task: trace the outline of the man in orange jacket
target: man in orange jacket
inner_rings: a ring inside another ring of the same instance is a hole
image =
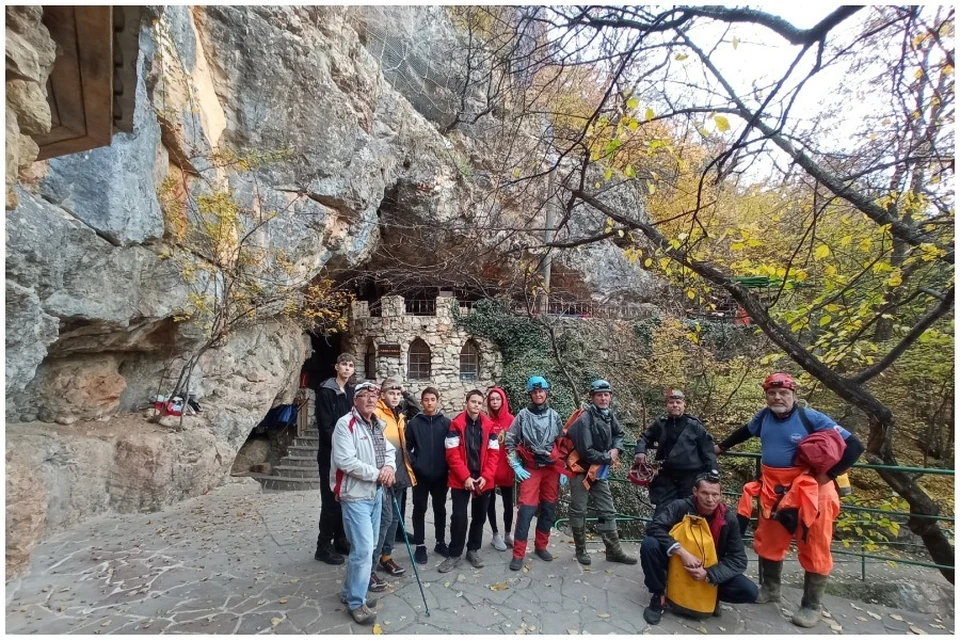
[[[749,423],[732,434],[716,447],[718,454],[752,437],[760,437],[762,472],[759,489],[760,511],[753,546],[761,560],[761,588],[757,603],[781,601],[780,584],[783,562],[792,538],[796,539],[800,564],[805,569],[804,592],[800,608],[791,621],[800,627],[813,627],[819,619],[827,579],[833,565],[831,549],[833,526],[840,509],[839,497],[833,482],[837,476],[846,472],[862,453],[864,447],[857,438],[824,414],[796,405],[796,382],[787,373],[774,373],[766,378],[762,385],[768,406],[756,414]],[[814,475],[807,468],[795,465],[795,458],[801,440],[810,434],[833,428],[845,440],[846,448],[840,460],[824,474]],[[777,514],[778,508],[787,504],[799,506],[799,521],[792,532]]]

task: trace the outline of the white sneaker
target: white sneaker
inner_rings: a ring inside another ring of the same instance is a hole
[[[494,534],[491,544],[497,551],[507,551],[507,546],[503,537],[499,534]]]
[[[509,534],[506,534],[504,538],[504,542],[507,547],[512,548],[514,545],[514,539],[512,535],[508,533]]]

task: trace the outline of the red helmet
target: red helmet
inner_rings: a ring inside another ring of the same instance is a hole
[[[784,388],[796,391],[797,386],[793,378],[789,374],[777,372],[767,377],[762,384],[762,389],[767,390],[773,388]]]
[[[654,468],[650,464],[635,462],[630,469],[627,475],[628,480],[634,484],[641,487],[647,487],[656,475]]]

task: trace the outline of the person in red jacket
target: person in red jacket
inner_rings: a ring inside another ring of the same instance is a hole
[[[465,541],[467,548],[466,558],[475,569],[484,566],[478,554],[482,541],[482,535],[490,493],[494,486],[494,478],[501,454],[500,445],[492,423],[481,411],[484,401],[484,394],[478,390],[472,390],[466,394],[465,410],[453,419],[445,441],[446,459],[449,467],[448,484],[451,490],[452,507],[449,555],[439,566],[439,572],[444,573],[451,571],[460,563]],[[467,503],[471,502],[471,521],[467,540]]]
[[[501,454],[494,480],[494,485],[499,491],[502,499],[503,509],[504,537],[500,535],[497,524],[496,507],[496,489],[490,497],[488,511],[488,517],[493,535],[492,546],[498,551],[504,551],[513,545],[512,531],[514,508],[514,491],[515,475],[505,455]],[[498,437],[501,453],[504,449],[504,440],[506,433],[515,418],[510,412],[509,402],[505,391],[497,386],[488,390],[486,401],[487,407],[487,414],[494,426],[494,430]]]

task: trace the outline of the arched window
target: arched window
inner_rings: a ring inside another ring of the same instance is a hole
[[[408,369],[407,378],[411,380],[429,380],[431,375],[431,352],[429,347],[421,338],[417,338],[411,343],[408,354]]]
[[[468,339],[464,345],[460,353],[460,380],[465,381],[473,381],[477,379],[479,374],[479,349],[476,343],[473,339]]]
[[[366,379],[377,380],[376,361],[376,347],[373,340],[371,338],[368,342],[364,360],[364,375]]]

